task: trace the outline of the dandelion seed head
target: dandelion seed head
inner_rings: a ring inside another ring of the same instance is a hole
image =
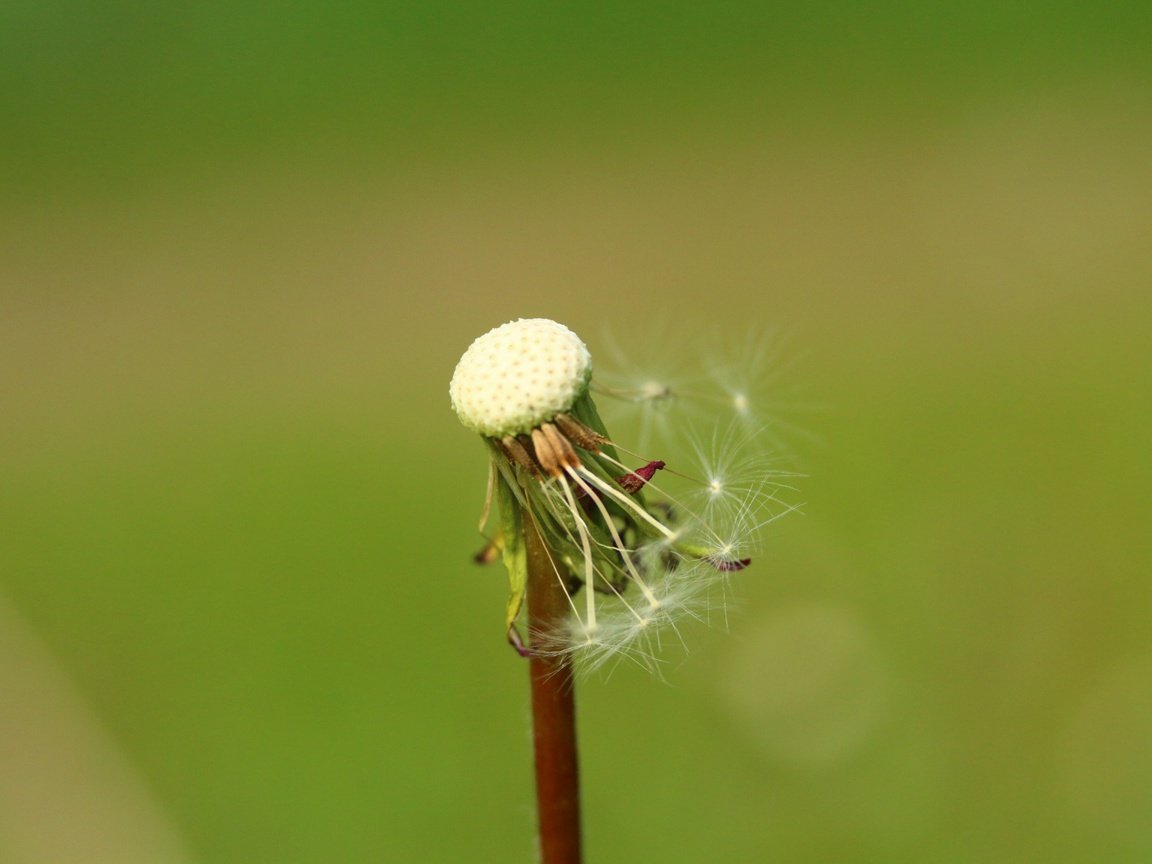
[[[669,642],[688,647],[681,628],[686,621],[709,623],[726,608],[729,577],[747,567],[761,528],[795,507],[783,503],[785,486],[761,424],[752,416],[759,397],[753,383],[733,379],[763,358],[746,356],[729,369],[685,375],[683,353],[676,352],[670,365],[607,382],[598,376],[593,387],[591,357],[583,342],[570,329],[547,319],[520,319],[495,328],[474,341],[458,363],[450,387],[451,402],[461,422],[487,439],[491,461],[489,497],[498,501],[502,522],[490,548],[500,550],[512,580],[506,621],[510,629],[526,618],[533,652],[566,658],[584,670],[610,668],[626,661],[656,672]],[[541,570],[527,578],[523,556],[518,557],[526,524],[534,526],[548,553],[551,573],[567,597],[565,613],[542,624],[524,611],[525,585],[530,595]],[[628,406],[639,423],[632,435],[610,436],[592,396]]]
[[[591,373],[591,357],[583,341],[567,327],[548,319],[520,319],[500,326],[477,338],[462,356],[455,370],[449,389],[452,405],[463,425],[480,434],[496,438],[525,433],[572,407],[579,396],[586,391]]]

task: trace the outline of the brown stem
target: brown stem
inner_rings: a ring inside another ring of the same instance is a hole
[[[580,806],[573,675],[571,666],[566,657],[531,655],[529,660],[532,698],[533,726],[541,864],[580,864],[582,859]],[[530,514],[524,513],[524,524],[526,539],[528,628],[530,634],[552,632],[560,625],[568,610],[567,595],[556,574],[547,549]]]

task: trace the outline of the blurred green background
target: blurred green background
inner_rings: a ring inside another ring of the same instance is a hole
[[[611,337],[642,354],[706,357],[720,333],[781,328],[790,335],[778,415],[795,437],[804,513],[772,525],[765,554],[736,581],[730,633],[689,627],[690,655],[671,651],[664,683],[629,668],[584,682],[580,695],[589,862],[1140,862],[1152,860],[1152,629],[1149,424],[1152,419],[1152,6],[1145,2],[782,4],[153,3],[8,0],[0,9],[0,853],[2,862],[530,862],[534,851],[525,668],[501,641],[504,574],[470,565],[485,468],[482,447],[451,415],[445,388],[471,338],[514,316],[552,316],[582,334],[599,357]]]

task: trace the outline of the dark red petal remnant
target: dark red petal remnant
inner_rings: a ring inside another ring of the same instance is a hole
[[[718,570],[722,572],[733,572],[742,570],[751,564],[751,558],[737,559],[726,559],[713,556],[704,559]]]
[[[630,494],[635,494],[648,482],[652,479],[656,471],[665,468],[665,462],[656,460],[650,462],[646,465],[620,477],[616,480],[624,490]]]

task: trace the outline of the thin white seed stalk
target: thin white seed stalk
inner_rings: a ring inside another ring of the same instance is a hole
[[[586,594],[586,611],[587,619],[585,623],[586,630],[590,633],[596,630],[597,625],[595,604],[593,588],[595,573],[592,557],[590,537],[587,527],[580,516],[570,486],[562,475],[557,479],[561,485],[571,514],[575,520],[584,555],[585,582]]]
[[[711,540],[721,547],[726,546],[725,542],[706,521],[696,514],[693,510],[663,488],[653,481],[646,481],[645,486],[657,492],[671,503],[691,516],[695,522],[700,526],[711,536]],[[634,473],[625,463],[613,458],[602,451],[601,456],[611,463],[629,472]],[[677,534],[666,532],[666,537],[671,540],[676,540]]]
[[[675,540],[677,536],[675,532],[649,514],[646,509],[638,504],[624,493],[614,488],[582,465],[577,469],[581,475],[605,492],[611,495],[638,516],[645,520],[663,534],[668,540]]]
[[[534,529],[536,530],[541,541],[541,545],[547,557],[554,574],[575,617],[579,620],[579,611],[567,587],[567,584],[553,556],[552,551],[545,539],[538,526]]]
[[[604,518],[607,527],[615,543],[615,548],[620,554],[630,575],[652,608],[656,608],[661,604],[654,593],[641,577],[632,560],[631,555],[618,532],[610,515],[601,499],[579,475],[576,470],[566,466],[566,470],[595,503]]]

